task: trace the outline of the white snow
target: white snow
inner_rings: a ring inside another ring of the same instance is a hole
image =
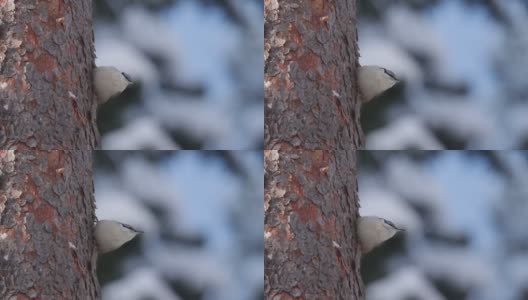
[[[441,150],[445,148],[440,143],[426,127],[422,120],[413,116],[402,116],[389,125],[387,127],[375,130],[366,137],[366,149],[375,150],[403,150],[410,149],[433,150]]]
[[[446,300],[425,277],[423,273],[418,268],[409,266],[396,271],[388,276],[372,283],[366,288],[366,300],[402,300],[411,299]]]
[[[124,299],[135,300],[149,299],[164,300],[178,300],[182,299],[172,291],[170,287],[162,276],[155,270],[151,268],[143,267],[132,271],[124,277],[120,279],[103,286],[102,291],[102,298],[106,300],[120,300]]]
[[[158,123],[158,121],[149,117],[140,117],[133,120],[122,128],[113,131],[102,137],[102,148],[108,150],[121,150],[125,149],[130,150],[178,150],[180,148],[167,134]]]

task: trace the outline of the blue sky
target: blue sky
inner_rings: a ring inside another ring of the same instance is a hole
[[[440,155],[426,164],[426,168],[437,181],[447,196],[445,207],[448,213],[450,223],[468,233],[471,238],[470,245],[482,250],[491,250],[497,242],[494,229],[493,218],[494,206],[503,194],[504,180],[502,176],[496,173],[482,156],[472,155],[462,151],[443,151]]]
[[[450,66],[457,74],[462,76],[470,82],[473,89],[470,91],[480,100],[487,100],[496,90],[496,82],[492,70],[492,57],[496,48],[497,39],[504,34],[501,29],[495,22],[484,8],[477,5],[468,6],[460,1],[449,0],[440,1],[428,14],[433,26],[445,42],[443,45],[447,51],[445,54],[450,62]]]

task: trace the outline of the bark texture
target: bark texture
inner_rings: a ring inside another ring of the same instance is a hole
[[[96,102],[93,97],[92,76],[94,61],[92,22],[92,0],[21,1],[5,0],[0,2],[0,149],[41,149],[45,150],[60,149],[94,149],[97,143],[98,135],[95,122]]]
[[[98,288],[95,272],[95,248],[93,236],[93,225],[95,220],[92,175],[92,162],[91,151],[24,151],[0,150],[0,299],[98,299]]]
[[[362,144],[362,133],[359,121],[360,105],[358,94],[356,71],[358,67],[357,56],[356,1],[348,0],[313,1],[291,0],[282,1],[274,0],[264,0],[265,17],[264,30],[264,54],[265,68],[264,72],[265,102],[265,149],[359,149]]]
[[[363,289],[359,271],[361,254],[356,232],[356,221],[358,214],[358,205],[356,171],[356,151],[340,151],[306,150],[284,151],[268,150],[264,152],[265,188],[264,202],[265,216],[265,299],[338,299],[357,300],[363,297]]]

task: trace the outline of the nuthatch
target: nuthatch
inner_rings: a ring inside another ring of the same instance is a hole
[[[359,240],[361,244],[361,248],[363,255],[369,252],[376,247],[380,245],[391,238],[397,233],[404,230],[400,229],[393,223],[389,221],[382,218],[371,216],[366,216],[358,218],[358,228]]]
[[[98,251],[100,254],[115,250],[121,247],[122,245],[131,240],[139,234],[144,232],[135,229],[129,225],[123,224],[122,223],[110,220],[101,220],[96,223],[95,229],[95,237],[98,247]]]
[[[121,72],[114,67],[106,66],[103,66],[94,68],[94,83],[98,104],[100,105],[106,102],[111,98],[118,95],[126,89],[132,82],[130,78],[125,73]]]
[[[385,91],[389,89],[399,82],[394,73],[391,71],[381,67],[373,65],[369,65],[365,66],[360,66],[358,73],[358,79],[361,96],[362,103],[368,102]]]

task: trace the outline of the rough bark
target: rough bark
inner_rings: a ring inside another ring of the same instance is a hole
[[[359,121],[360,105],[358,94],[356,72],[358,65],[357,58],[356,1],[348,0],[313,1],[291,0],[282,1],[274,0],[265,0],[264,47],[265,68],[264,72],[265,100],[265,149],[359,149],[362,144],[362,133]]]
[[[306,150],[284,151],[268,150],[264,152],[265,164],[265,191],[264,196],[265,222],[265,299],[337,299],[358,300],[363,298],[363,289],[359,271],[361,254],[358,243],[355,224],[358,214],[358,205],[356,171],[356,151],[340,151]]]
[[[94,64],[94,56],[92,22],[92,0],[25,1],[5,0],[0,2],[0,149],[81,149],[86,150],[95,148],[98,137],[95,121],[96,102],[93,97],[92,84],[92,72]]]
[[[91,151],[24,151],[0,150],[0,299],[98,299],[98,288],[95,272],[95,247],[93,238],[94,208]]]

